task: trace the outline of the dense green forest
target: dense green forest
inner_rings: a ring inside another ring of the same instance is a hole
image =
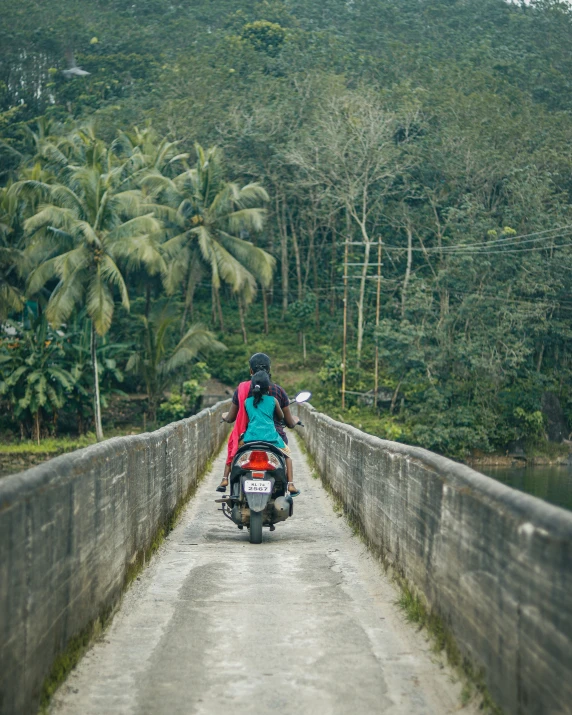
[[[572,247],[572,14],[567,3],[550,0],[508,3],[501,0],[271,0],[257,1],[75,0],[2,2],[0,43],[0,394],[3,434],[26,438],[96,430],[100,439],[120,394],[142,394],[151,425],[193,413],[208,374],[231,386],[245,377],[247,355],[260,348],[274,356],[276,378],[291,389],[313,389],[315,405],[380,435],[461,457],[473,450],[503,450],[516,441],[541,447],[549,428],[546,405],[572,425]],[[69,73],[75,62],[86,74]]]

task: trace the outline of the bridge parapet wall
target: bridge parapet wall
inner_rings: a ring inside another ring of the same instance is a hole
[[[315,411],[310,405],[298,407],[306,428],[300,431],[322,477],[343,502],[350,517],[360,525],[368,542],[424,597],[429,608],[438,614],[452,633],[463,656],[482,671],[491,696],[505,712],[523,715],[562,715],[572,712],[572,513],[505,486],[465,466],[428,451],[376,438]]]
[[[43,682],[58,655],[64,651],[72,638],[82,633],[117,604],[132,568],[153,543],[160,529],[167,524],[178,506],[189,494],[228,432],[228,426],[219,422],[227,400],[196,415],[151,433],[114,439],[58,457],[25,472],[0,479],[0,713],[20,715],[37,711]]]

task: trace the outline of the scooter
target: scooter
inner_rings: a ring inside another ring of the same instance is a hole
[[[224,516],[236,524],[241,531],[245,526],[249,529],[250,544],[261,544],[263,526],[269,527],[270,531],[275,531],[275,524],[285,520],[293,515],[293,500],[288,492],[286,457],[280,449],[267,442],[259,441],[245,444],[239,448],[231,464],[230,479],[230,496],[215,500],[220,505]],[[311,392],[300,392],[294,401],[299,404],[310,400]],[[300,421],[296,426],[304,426]]]

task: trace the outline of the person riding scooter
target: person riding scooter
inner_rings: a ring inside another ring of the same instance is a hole
[[[229,439],[227,458],[223,478],[217,489],[218,492],[225,492],[228,485],[228,481],[232,460],[238,449],[240,435],[246,431],[248,424],[248,416],[246,412],[245,405],[247,398],[253,396],[252,385],[250,380],[240,384],[234,394],[230,410],[222,416],[224,420],[235,425]],[[278,406],[282,412],[284,422],[288,427],[293,428],[300,422],[299,418],[292,415],[289,408],[289,400],[285,391],[277,384],[271,382],[270,366],[271,362],[269,357],[263,353],[257,353],[250,358],[249,363],[251,376],[260,371],[265,371],[268,375],[269,381],[268,394],[276,399]],[[278,434],[287,446],[288,441],[280,416],[275,412],[274,423]],[[290,468],[288,478],[289,485],[288,489],[290,493],[299,493],[294,486],[290,459],[289,458]]]

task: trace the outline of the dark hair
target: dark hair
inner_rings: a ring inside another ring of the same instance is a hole
[[[270,385],[270,381],[268,373],[264,370],[260,370],[251,378],[251,388],[253,395],[253,402],[255,407],[257,407],[263,396],[268,393]]]
[[[255,353],[249,360],[249,365],[252,372],[254,374],[260,371],[264,371],[270,375],[270,366],[271,362],[269,356],[263,353]]]

